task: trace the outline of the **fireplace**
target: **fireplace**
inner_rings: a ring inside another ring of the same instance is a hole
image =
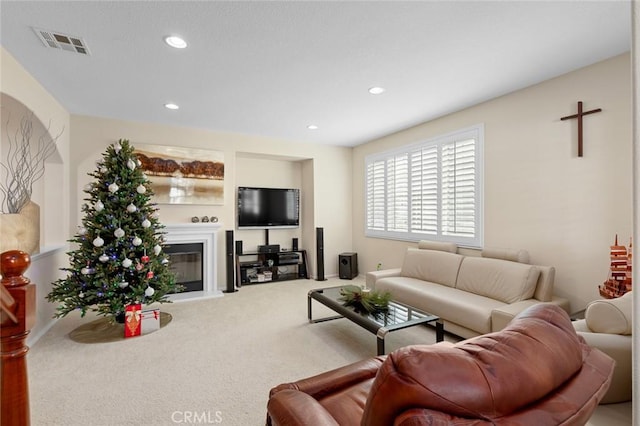
[[[165,248],[165,253],[168,254],[170,259],[169,268],[176,278],[176,283],[183,287],[182,292],[203,291],[203,243],[180,243],[171,245]]]
[[[170,300],[177,301],[199,298],[220,297],[224,294],[217,288],[217,234],[221,227],[218,223],[181,223],[165,225],[165,239],[167,246],[165,250],[170,257],[170,268],[175,273],[177,282],[186,288],[183,292],[169,295]]]

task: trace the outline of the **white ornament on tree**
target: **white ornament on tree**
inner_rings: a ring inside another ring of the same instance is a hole
[[[139,185],[136,189],[139,194],[144,194],[146,192],[146,188],[143,184]]]
[[[103,246],[104,242],[104,240],[99,236],[93,240],[93,244],[95,247],[99,247]]]
[[[134,246],[138,246],[142,244],[142,240],[139,237],[135,236],[132,241],[132,243]]]
[[[122,261],[122,266],[126,268],[130,267],[132,264],[132,260],[127,258]]]
[[[87,192],[91,192],[93,188],[92,184],[91,183],[84,185],[84,191]]]
[[[112,193],[114,193],[118,191],[119,187],[116,183],[112,183],[108,186],[108,190]]]
[[[114,150],[117,154],[118,153],[121,151],[122,147],[119,141],[117,141],[113,144],[114,148]]]
[[[130,158],[127,162],[127,166],[130,170],[134,170],[136,166],[135,162]]]
[[[107,255],[103,253],[99,258],[99,261],[103,263],[107,262],[109,260],[109,256],[107,256]]]
[[[150,286],[145,289],[145,295],[148,297],[152,297],[155,292],[155,290],[151,287]]]
[[[156,256],[159,255],[162,249],[163,248],[159,245],[155,245],[153,249]]]
[[[99,200],[98,200],[95,205],[95,210],[99,212],[103,210],[104,208],[104,204]]]
[[[120,229],[122,228],[117,228],[114,232],[114,236],[118,238],[122,238],[125,234],[124,230]]]
[[[127,287],[129,283],[125,281],[123,281],[119,283],[119,287],[123,289]]]
[[[151,222],[147,219],[144,219],[141,224],[143,228],[149,228],[151,226]]]
[[[133,212],[137,211],[137,207],[132,203],[130,203],[127,207],[127,211],[130,213],[135,213]]]

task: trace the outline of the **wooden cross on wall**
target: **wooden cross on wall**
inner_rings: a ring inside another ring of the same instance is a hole
[[[583,157],[583,122],[582,117],[589,114],[597,113],[602,111],[600,108],[584,112],[583,111],[583,105],[582,101],[578,101],[578,113],[573,115],[562,117],[561,120],[565,120],[577,118],[578,120],[578,157]]]

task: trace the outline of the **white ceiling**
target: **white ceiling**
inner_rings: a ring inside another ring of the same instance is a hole
[[[630,1],[413,1],[409,2],[337,1],[238,1],[234,2],[202,1],[54,1],[34,2],[2,0],[0,42],[71,114],[78,114],[177,125],[305,142],[353,146],[545,80],[630,50],[631,26]],[[82,37],[92,53],[88,56],[44,47],[31,26]],[[164,35],[179,34],[190,44],[186,50],[171,49],[163,43]],[[387,91],[378,97],[367,93],[371,86],[383,86]],[[164,109],[165,102],[176,102],[181,108],[175,111]],[[320,126],[318,130],[307,130],[308,123]]]

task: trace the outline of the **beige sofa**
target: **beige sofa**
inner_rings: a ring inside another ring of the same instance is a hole
[[[519,313],[530,306],[544,302],[555,303],[569,313],[569,300],[553,295],[555,268],[548,266],[529,265],[527,251],[484,250],[481,256],[467,256],[458,254],[456,244],[420,241],[417,248],[408,248],[401,268],[369,272],[366,276],[367,287],[378,291],[391,292],[393,299],[438,316],[443,320],[445,331],[467,338],[501,330]]]
[[[616,363],[610,388],[600,403],[618,403],[632,400],[632,292],[628,292],[621,297],[614,299],[596,300],[588,304],[585,310],[585,319],[573,322],[574,329],[585,339],[587,344],[600,350],[614,359]]]

